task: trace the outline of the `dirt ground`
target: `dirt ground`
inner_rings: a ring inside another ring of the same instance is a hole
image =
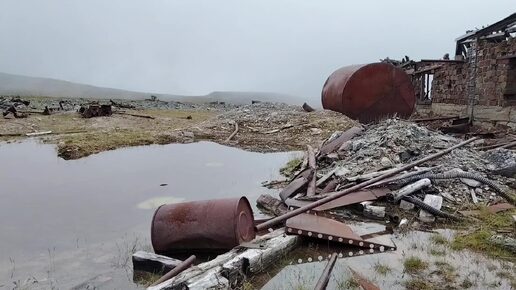
[[[0,119],[0,141],[13,141],[28,138],[27,133],[50,131],[53,133],[40,137],[47,143],[56,144],[59,157],[66,159],[76,159],[100,152],[124,147],[153,144],[186,143],[207,140],[252,151],[267,152],[283,151],[304,149],[307,144],[317,145],[336,131],[343,131],[353,126],[354,122],[342,115],[334,112],[322,110],[310,113],[305,112],[299,107],[281,104],[261,103],[246,106],[216,105],[211,104],[190,106],[182,104],[173,106],[162,102],[160,106],[150,107],[146,105],[138,106],[133,109],[114,109],[114,115],[105,117],[83,118],[73,109],[58,111],[48,116],[30,112],[27,118],[15,118],[11,115]],[[226,140],[235,130],[235,123],[238,123],[238,131],[230,140]],[[131,116],[126,114],[134,114],[153,117],[153,119]],[[45,98],[48,104],[56,103],[55,99]],[[109,103],[108,99],[99,102]],[[39,101],[38,108],[44,105]]]

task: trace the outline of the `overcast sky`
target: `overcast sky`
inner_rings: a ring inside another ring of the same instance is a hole
[[[415,1],[374,1],[362,0],[358,1],[242,0],[197,1],[107,0],[0,0],[0,72],[48,77],[96,85],[134,90],[179,94],[204,94],[218,90],[269,91],[309,97],[320,94],[321,87],[329,74],[341,66],[376,61],[387,56],[398,59],[407,54],[413,59],[428,58],[440,58],[447,52],[454,55],[454,39],[469,29],[492,23],[516,11],[516,0],[481,1],[463,0]]]

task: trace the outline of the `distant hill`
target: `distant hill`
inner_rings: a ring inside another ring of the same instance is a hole
[[[116,89],[93,86],[49,78],[31,77],[4,73],[0,73],[0,95],[40,96],[70,97],[93,98],[107,98],[130,99],[141,99],[150,97],[150,93],[135,92],[131,91]]]
[[[227,91],[213,92],[207,95],[201,96],[192,96],[165,94],[148,93],[109,88],[95,86],[71,82],[49,78],[33,77],[3,73],[0,73],[0,95],[41,96],[67,97],[69,98],[130,99],[144,99],[154,95],[163,100],[173,100],[177,101],[197,103],[219,101],[237,104],[249,104],[253,100],[276,102],[282,102],[292,104],[299,104],[300,99],[289,95],[263,92],[245,92]]]
[[[296,97],[284,94],[275,93],[267,92],[252,92],[230,91],[217,91],[203,96],[186,96],[178,97],[178,100],[193,102],[208,102],[217,101],[235,104],[249,104],[253,101],[272,102],[281,102],[289,104],[299,104],[300,99]]]

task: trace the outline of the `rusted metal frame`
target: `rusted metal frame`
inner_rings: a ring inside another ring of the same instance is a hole
[[[195,255],[191,255],[189,258],[184,261],[168,272],[152,284],[149,286],[155,286],[168,280],[174,277],[191,266],[197,257]]]
[[[336,192],[335,194],[314,202],[306,206],[291,211],[284,215],[271,219],[271,220],[261,224],[256,227],[259,231],[282,222],[292,217],[327,203],[345,195],[363,188],[401,172],[412,168],[423,163],[440,157],[454,150],[454,149],[462,147],[480,138],[476,137],[473,137],[449,148],[423,158],[401,167],[396,170],[361,183],[344,190]]]
[[[333,253],[330,258],[321,275],[315,286],[314,290],[325,290],[329,281],[330,276],[334,266],[337,259],[337,253]]]

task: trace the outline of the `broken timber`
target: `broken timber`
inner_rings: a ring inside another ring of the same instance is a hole
[[[230,135],[225,141],[226,143],[230,141],[238,132],[239,128],[238,122],[234,122],[235,129],[234,130]]]
[[[353,186],[344,190],[339,191],[332,195],[314,202],[306,206],[290,211],[283,215],[270,220],[258,225],[255,229],[260,230],[267,229],[272,226],[280,223],[290,218],[334,200],[340,197],[363,188],[401,172],[412,168],[430,160],[432,160],[447,154],[457,148],[462,147],[478,139],[478,137],[474,137],[467,140],[446,149],[423,158],[396,169],[396,170],[384,174]]]
[[[313,172],[311,179],[309,181],[306,194],[308,196],[314,196],[316,193],[317,170],[317,166],[316,162],[314,149],[309,145],[307,146],[308,158],[308,165],[309,167]]]
[[[241,278],[242,273],[248,272],[254,274],[259,273],[277,261],[277,259],[295,248],[301,239],[297,236],[285,236],[283,228],[257,238],[252,243],[257,243],[264,242],[266,248],[262,249],[249,249],[243,250],[240,247],[218,256],[213,260],[193,266],[169,280],[157,285],[146,288],[149,290],[182,289],[207,289],[211,288],[222,289],[228,289],[230,284]]]
[[[137,251],[132,255],[133,269],[136,271],[141,271],[159,274],[168,272],[173,269],[183,261],[165,256],[143,251]]]

